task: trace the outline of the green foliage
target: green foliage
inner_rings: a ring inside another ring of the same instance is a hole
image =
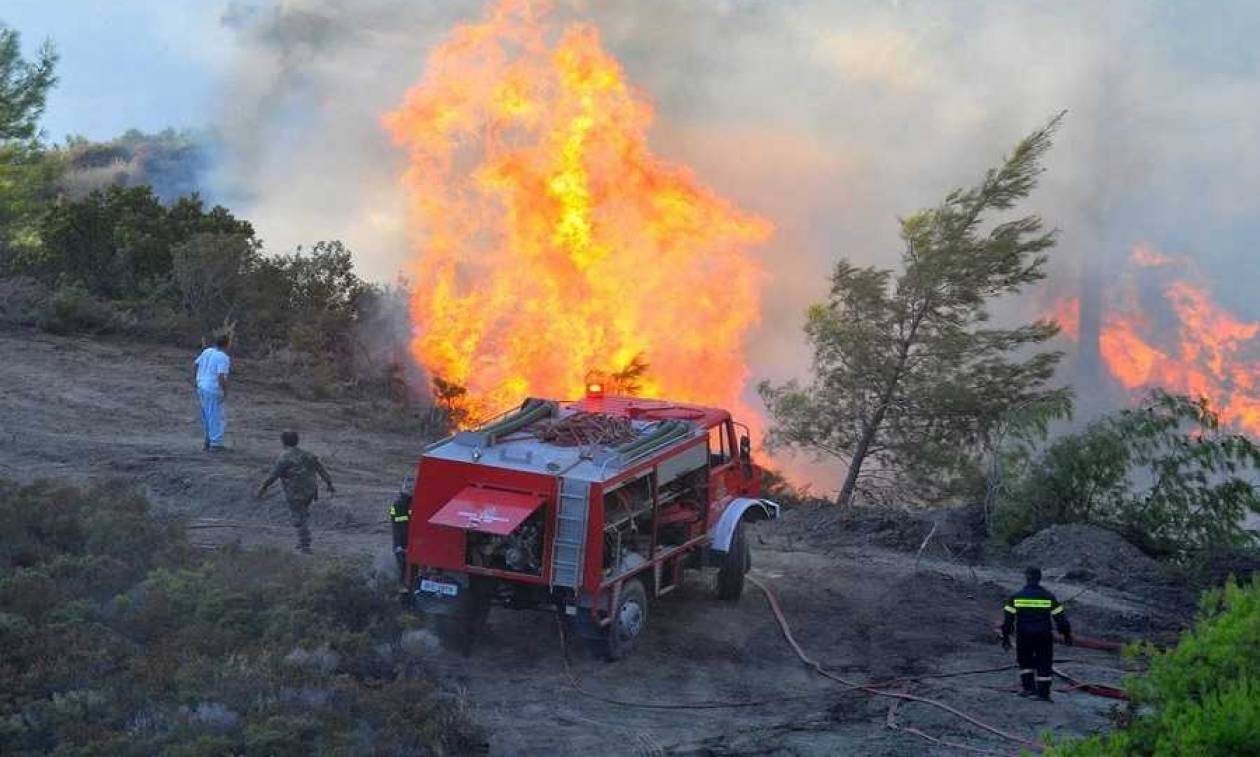
[[[281,551],[229,549],[203,555],[186,544],[180,524],[153,516],[142,498],[119,488],[81,490],[42,484],[23,487],[0,481],[0,674],[6,693],[0,704],[0,754],[29,754],[462,754],[483,751],[479,735],[459,707],[441,698],[397,641],[411,622],[392,599],[368,588],[361,570],[350,564],[316,565]]]
[[[1205,594],[1198,623],[1192,631],[1184,635],[1175,648],[1164,653],[1147,647],[1138,652],[1151,660],[1148,674],[1128,680],[1131,701],[1121,729],[1111,734],[1052,747],[1047,754],[1068,757],[1115,755],[1244,755],[1260,753],[1260,582],[1242,588],[1232,581],[1223,588]]]
[[[994,511],[1000,502],[1012,495],[1011,482],[1024,482],[1040,447],[1048,438],[1052,423],[1072,417],[1074,396],[1070,389],[1064,388],[1017,405],[1006,412],[994,428],[988,450],[989,464],[985,482],[984,519],[985,527],[991,535],[994,530]]]
[[[0,276],[21,269],[23,261],[39,253],[39,221],[46,208],[54,199],[56,170],[54,164],[47,160],[44,152],[34,143],[10,142],[0,144]]]
[[[257,272],[262,265],[262,253],[258,242],[248,235],[225,233],[197,233],[172,248],[172,279],[179,307],[199,333],[208,334],[237,318],[244,316],[259,293],[254,286]]]
[[[131,299],[153,293],[169,278],[173,267],[172,248],[199,234],[254,235],[250,223],[235,218],[222,206],[207,210],[197,196],[183,198],[168,207],[161,203],[150,187],[115,187],[93,192],[81,200],[60,203],[51,207],[43,219],[40,231],[44,246],[40,257],[30,263],[31,273],[82,286],[94,295],[116,299]]]
[[[37,220],[53,191],[54,168],[44,157],[38,143],[38,121],[43,111],[48,92],[56,81],[55,71],[57,56],[49,42],[42,45],[33,61],[26,61],[21,55],[19,32],[0,24],[0,275],[12,270],[19,259],[38,247]]]
[[[1009,409],[1050,396],[1047,387],[1061,354],[1031,350],[1057,334],[1057,325],[1042,321],[1005,330],[989,327],[989,303],[1041,280],[1054,237],[1034,214],[1004,221],[993,218],[1026,197],[1033,188],[1059,117],[1018,144],[1013,154],[974,187],[952,191],[938,207],[918,212],[901,221],[902,272],[858,267],[843,259],[835,266],[828,300],[810,307],[805,332],[814,352],[813,381],[805,388],[794,382],[777,387],[764,382],[759,389],[775,421],[767,438],[771,446],[798,447],[847,462],[850,469],[838,500],[847,505],[858,490],[871,494],[888,486],[927,498],[980,486],[980,456]]]
[[[290,255],[266,257],[256,239],[244,234],[203,232],[176,246],[173,251],[172,278],[181,309],[200,333],[207,333],[233,323],[237,348],[274,351],[284,349],[297,356],[299,364],[324,384],[342,379],[352,370],[355,358],[354,331],[364,300],[375,292],[354,273],[352,254],[340,241],[318,242],[307,255],[301,249]]]
[[[20,33],[0,23],[0,142],[33,140],[38,132],[38,121],[44,110],[47,94],[57,80],[55,69],[58,57],[50,42],[45,42],[40,48],[34,61],[27,61],[21,56]]]
[[[357,320],[361,301],[372,289],[354,274],[352,253],[340,241],[318,242],[307,255],[300,249],[293,254],[265,259],[260,279],[272,285],[263,286],[268,301],[259,304],[256,312],[265,313],[268,307],[286,327],[282,333],[287,333],[288,348],[309,358],[308,366],[326,383],[341,377],[354,360],[353,326]]]
[[[60,287],[54,292],[38,322],[40,327],[52,333],[63,334],[83,333],[94,334],[114,333],[125,329],[129,319],[110,303],[95,296],[80,285],[67,284]]]
[[[1084,432],[1059,438],[1002,497],[995,517],[997,535],[1008,543],[1054,523],[1092,523],[1115,529],[1150,553],[1181,558],[1249,544],[1255,536],[1242,525],[1247,513],[1260,513],[1260,498],[1246,474],[1260,468],[1260,450],[1246,437],[1222,431],[1218,417],[1204,398],[1197,401],[1155,390],[1139,408],[1123,410],[1092,423]]]

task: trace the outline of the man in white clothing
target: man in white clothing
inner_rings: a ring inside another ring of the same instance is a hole
[[[215,339],[215,345],[204,349],[196,360],[196,385],[201,407],[204,432],[204,449],[208,451],[219,451],[224,449],[224,436],[226,428],[226,421],[224,404],[230,369],[230,358],[226,352],[230,344],[230,338],[226,335],[221,335]]]

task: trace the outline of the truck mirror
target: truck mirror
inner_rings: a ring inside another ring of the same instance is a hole
[[[753,475],[753,467],[751,459],[751,443],[748,434],[742,434],[739,439],[739,456],[741,463],[742,472],[745,479],[750,479]]]

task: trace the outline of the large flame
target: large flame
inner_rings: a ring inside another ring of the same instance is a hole
[[[480,23],[458,26],[430,56],[425,77],[383,121],[391,134],[410,154],[405,179],[417,232],[412,318],[415,329],[412,353],[434,376],[469,390],[459,401],[472,420],[517,404],[524,396],[580,397],[588,371],[617,372],[641,359],[650,365],[637,387],[642,395],[735,407],[749,372],[743,357],[744,337],[759,318],[761,270],[747,250],[771,235],[769,222],[742,212],[700,184],[687,168],[666,163],[649,152],[645,135],[654,115],[649,102],[627,84],[618,62],[602,48],[595,27],[575,23],[555,34],[544,7],[524,0],[505,0],[490,10]]]
[[[1112,300],[1112,308],[1103,313],[1099,342],[1100,359],[1112,377],[1129,392],[1158,387],[1210,400],[1225,422],[1260,437],[1260,340],[1260,323],[1241,320],[1213,302],[1205,287],[1191,281],[1192,266],[1189,261],[1165,255],[1139,244],[1130,257],[1130,264],[1140,269],[1158,269],[1163,313],[1144,312],[1136,292],[1141,280],[1130,275],[1127,286],[1120,286]],[[1076,340],[1079,334],[1079,302],[1073,299],[1060,302],[1054,310],[1065,334]]]

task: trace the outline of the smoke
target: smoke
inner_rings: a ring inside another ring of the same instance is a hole
[[[68,140],[66,144],[55,149],[64,169],[58,177],[58,187],[71,198],[80,198],[93,191],[112,186],[150,186],[161,200],[168,203],[200,190],[206,172],[212,164],[215,142],[213,135],[207,133],[181,132],[169,129],[152,135],[134,129],[109,142],[91,142],[81,138]]]
[[[799,333],[805,304],[821,297],[837,257],[890,266],[898,257],[897,218],[977,179],[1022,137],[1061,110],[1070,111],[1040,187],[1028,205],[1061,231],[1050,286],[1016,304],[1022,314],[1043,312],[1055,296],[1083,294],[1082,321],[1087,330],[1132,245],[1140,241],[1195,260],[1226,305],[1244,317],[1260,317],[1250,293],[1252,248],[1260,235],[1260,77],[1256,76],[1260,19],[1246,0],[1211,4],[1041,0],[1023,3],[832,0],[672,2],[668,0],[576,0],[555,3],[557,20],[588,19],[598,26],[608,47],[658,107],[652,149],[666,159],[691,165],[705,182],[746,209],[774,219],[778,233],[760,252],[769,271],[762,322],[748,347],[755,378],[783,379],[805,373],[809,357]],[[279,1],[228,4],[221,21],[237,33],[234,74],[224,90],[222,131],[228,156],[218,180],[270,242],[285,246],[328,236],[346,240],[366,275],[386,280],[405,268],[409,250],[398,180],[400,158],[377,121],[423,73],[427,50],[456,23],[481,15],[483,2]],[[1084,359],[1075,378],[1086,382],[1096,367]]]
[[[406,88],[422,74],[426,49],[462,17],[451,4],[434,2],[405,5],[369,0],[349,4],[323,0],[302,0],[295,2],[229,2],[222,11],[221,24],[234,33],[234,58],[222,94],[220,130],[227,150],[212,180],[217,194],[252,220],[271,249],[285,249],[317,239],[339,238],[355,250],[360,273],[377,280],[390,280],[405,267],[408,249],[402,214],[401,159],[380,128],[379,115],[397,104]]]

